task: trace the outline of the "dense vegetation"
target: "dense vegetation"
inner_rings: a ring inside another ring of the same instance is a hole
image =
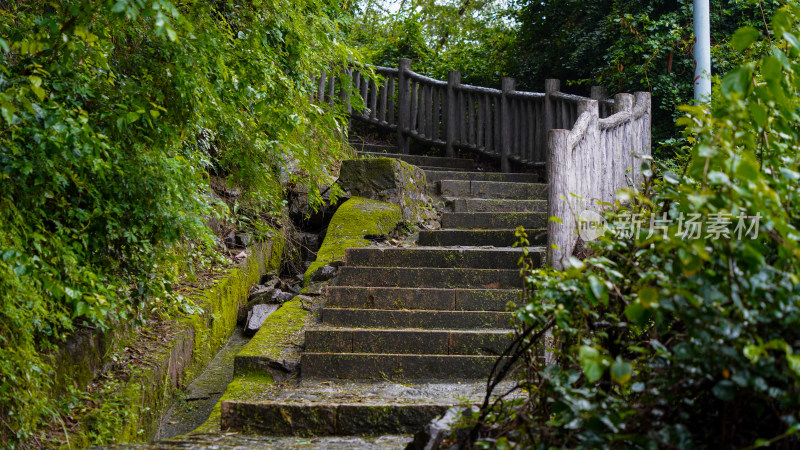
[[[485,446],[551,448],[748,448],[771,445],[780,448],[798,448],[800,425],[800,219],[800,159],[800,6],[791,2],[772,17],[768,32],[745,26],[728,40],[744,62],[723,76],[709,113],[705,106],[681,107],[682,118],[678,122],[690,144],[685,164],[675,173],[661,163],[646,171],[650,180],[620,197],[632,200],[609,218],[611,226],[584,261],[574,259],[567,271],[525,270],[532,298],[517,315],[526,324],[514,353],[530,364],[522,385],[525,398],[484,410],[474,435]],[[546,331],[551,333],[554,345],[550,347],[559,364],[544,366],[531,348],[541,347]],[[692,216],[705,222],[699,234],[687,233]],[[631,217],[640,219],[641,226],[631,228]],[[743,215],[745,228],[736,230]]]
[[[209,178],[212,174],[243,190],[239,204],[249,217],[282,211],[286,183],[310,183],[313,198],[316,183],[342,152],[337,119],[309,103],[307,75],[353,58],[342,36],[352,15],[337,2],[322,0],[211,1],[171,2],[167,0],[60,1],[0,0],[0,276],[0,447],[24,441],[41,421],[56,420],[59,406],[49,393],[54,375],[47,355],[77,327],[112,329],[117,322],[144,323],[151,315],[178,312],[190,305],[169,290],[180,275],[207,261],[212,240],[203,220],[210,215],[229,217],[228,208],[210,195]]]

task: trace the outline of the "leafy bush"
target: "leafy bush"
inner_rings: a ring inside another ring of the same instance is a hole
[[[525,325],[517,353],[529,345],[538,345],[548,328],[556,344],[550,347],[559,364],[545,365],[530,350],[520,356],[531,362],[523,384],[525,398],[482,410],[481,419],[494,424],[494,428],[475,427],[473,437],[484,436],[483,445],[536,447],[737,448],[771,444],[780,448],[797,448],[800,423],[800,209],[798,148],[800,136],[800,7],[792,2],[773,16],[769,35],[752,28],[739,29],[730,41],[747,62],[723,76],[710,115],[703,107],[682,107],[689,157],[681,173],[664,171],[627,195],[632,201],[611,217],[612,228],[593,248],[595,254],[559,273],[550,269],[526,271],[532,297],[517,315]],[[621,236],[623,218],[640,217],[644,225],[628,237]],[[683,235],[693,214],[707,221],[700,235]],[[728,219],[730,236],[716,235],[709,223]],[[754,45],[768,45],[768,54],[753,58]],[[736,231],[737,217],[748,215],[741,238]],[[649,233],[651,218],[668,227]],[[760,217],[758,233],[752,228],[754,217]]]
[[[93,326],[105,331],[119,321],[144,320],[149,314],[172,310],[170,285],[184,265],[182,243],[210,241],[203,217],[209,216],[208,171],[224,176],[232,183],[244,188],[246,203],[257,212],[282,211],[284,181],[303,181],[312,185],[342,153],[337,118],[310,104],[307,89],[309,75],[354,56],[342,42],[342,29],[350,14],[326,0],[279,1],[180,2],[178,6],[167,0],[120,0],[95,2],[68,0],[57,2],[22,1],[0,2],[0,275],[0,442],[8,446],[26,438],[45,413],[55,414],[48,390],[54,373],[45,355],[76,326]]]

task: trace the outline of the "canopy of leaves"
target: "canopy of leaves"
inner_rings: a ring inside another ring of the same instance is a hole
[[[800,158],[800,6],[792,2],[773,16],[767,33],[749,27],[737,31],[730,42],[744,62],[727,73],[709,111],[702,107],[681,107],[685,135],[689,143],[687,163],[678,173],[662,168],[661,175],[622,196],[633,200],[608,220],[619,225],[622,216],[639,218],[640,224],[629,236],[610,232],[594,247],[594,255],[583,261],[575,260],[567,271],[537,270],[525,272],[532,298],[517,314],[530,331],[550,326],[559,363],[545,368],[533,354],[528,355],[533,375],[522,383],[529,396],[486,416],[506,426],[494,443],[502,448],[513,443],[539,448],[739,448],[772,444],[780,448],[797,448],[800,425],[800,267]],[[686,232],[688,217],[698,217],[706,223],[699,234]],[[708,224],[728,220],[728,234],[714,233]],[[749,216],[745,233],[735,232],[740,216]],[[669,226],[649,232],[651,222]],[[757,231],[751,228],[754,216],[759,218]]]
[[[534,0],[523,0],[518,16],[519,28],[513,51],[507,55],[512,61],[507,66],[520,85],[527,89],[542,91],[545,78],[557,78],[580,84],[576,89],[587,95],[590,85],[605,86],[610,93],[648,91],[652,93],[654,117],[653,124],[654,142],[679,137],[679,131],[674,125],[678,105],[689,103],[693,96],[694,61],[693,56],[693,0],[606,0],[545,2]],[[729,45],[729,38],[740,27],[749,26],[768,34],[766,23],[780,2],[776,0],[762,1],[710,0],[712,43],[712,73],[724,73],[742,61],[741,55]],[[674,144],[668,142],[661,156],[671,157]]]
[[[48,392],[53,373],[44,354],[76,325],[107,329],[117,322],[140,318],[168,308],[178,246],[188,240],[209,241],[203,218],[211,214],[208,184],[209,170],[246,189],[248,204],[257,211],[281,211],[284,199],[283,184],[300,175],[313,185],[342,153],[337,119],[309,102],[308,75],[353,59],[342,33],[351,15],[336,2],[317,0],[192,1],[175,4],[167,0],[52,1],[0,1],[0,295],[0,442],[5,447],[26,438],[45,413],[55,413]]]
[[[498,86],[503,75],[507,58],[505,52],[513,41],[514,25],[512,18],[513,10],[509,2],[493,0],[369,0],[360,2],[361,11],[350,36],[354,45],[363,50],[365,58],[374,64],[397,68],[399,58],[412,58],[412,70],[442,79],[447,79],[448,70],[456,70],[463,72],[462,83],[486,86]]]

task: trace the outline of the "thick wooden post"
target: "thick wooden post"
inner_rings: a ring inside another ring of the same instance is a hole
[[[549,265],[558,270],[563,270],[565,258],[570,256],[566,253],[571,249],[572,227],[573,218],[568,206],[569,194],[569,189],[568,177],[571,176],[568,144],[569,130],[557,129],[550,129],[548,133],[548,157],[547,167],[549,183],[548,194],[548,217],[557,217],[561,221],[548,221],[548,236],[547,257]]]
[[[547,149],[549,140],[548,131],[555,128],[556,120],[556,111],[554,99],[551,98],[551,94],[560,90],[560,81],[557,79],[545,79],[544,120],[543,124],[544,128],[543,132],[544,138],[543,147]],[[546,156],[550,154],[547,152]]]
[[[590,98],[596,100],[600,102],[607,99],[607,92],[604,86],[592,86],[591,89]],[[606,105],[601,103],[599,106],[599,117],[606,117],[611,114],[608,114],[608,109]]]
[[[445,129],[446,157],[455,157],[454,146],[457,137],[458,118],[457,103],[457,95],[456,88],[460,85],[461,79],[461,75],[459,71],[449,71],[447,89],[445,103]]]
[[[345,68],[341,76],[340,89],[340,96],[342,104],[347,114],[347,126],[348,134],[352,127],[352,106],[350,102],[349,91],[352,87],[352,69]]]
[[[507,94],[514,91],[514,78],[503,77],[501,84],[502,95],[501,98],[501,168],[502,172],[506,173],[510,172],[510,163],[509,158],[511,150],[513,139],[512,119],[511,114],[510,100]]]
[[[402,58],[399,60],[398,87],[398,103],[399,113],[397,130],[398,138],[398,148],[400,153],[405,154],[409,154],[409,145],[407,132],[410,124],[410,90],[408,74],[411,66],[411,60],[407,58]]]

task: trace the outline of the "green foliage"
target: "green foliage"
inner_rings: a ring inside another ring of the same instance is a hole
[[[642,90],[651,92],[653,100],[653,140],[660,143],[656,156],[671,158],[682,142],[673,139],[678,137],[679,131],[674,125],[677,105],[689,103],[693,97],[693,17],[691,0],[666,1],[612,0],[545,2],[529,0],[523,2],[519,16],[520,30],[513,51],[508,55],[514,62],[509,66],[520,84],[527,89],[541,91],[545,78],[560,78],[582,86],[573,88],[587,95],[589,85],[603,85],[612,93]],[[765,23],[779,5],[779,1],[751,1],[711,0],[712,74],[724,73],[742,61],[740,53],[735,49],[738,39],[729,44],[729,37],[740,27],[747,26],[748,34],[766,32]],[[768,48],[767,40],[756,45],[761,49]]]
[[[414,71],[441,79],[447,79],[448,70],[462,71],[462,83],[486,86],[499,85],[507,60],[505,53],[513,41],[514,28],[512,19],[513,10],[508,3],[494,0],[419,0],[403,2],[373,0],[364,2],[359,20],[354,24],[351,38],[355,45],[363,49],[366,58],[374,64],[396,68],[400,57],[411,58]]]
[[[523,323],[538,330],[551,324],[558,364],[544,367],[531,354],[533,376],[522,383],[529,396],[509,407],[494,410],[488,419],[500,422],[492,445],[544,448],[736,448],[772,445],[781,448],[797,448],[800,425],[800,260],[800,159],[800,6],[792,2],[773,16],[768,34],[746,29],[733,34],[732,45],[741,50],[744,63],[725,74],[710,114],[702,106],[682,107],[689,157],[679,173],[662,168],[661,179],[651,178],[627,196],[634,200],[617,214],[641,214],[644,229],[628,238],[608,232],[594,248],[594,255],[581,262],[575,258],[567,271],[538,270],[525,273],[532,293],[529,303],[516,314]],[[736,236],[734,219],[729,237],[714,238],[705,227],[701,235],[682,238],[678,227],[693,213],[705,218],[746,215],[760,217],[758,237]],[[673,219],[667,234],[647,232],[651,217]]]
[[[69,0],[57,2],[10,1],[0,4],[0,268],[0,442],[10,446],[27,438],[45,414],[56,413],[48,396],[53,373],[45,355],[78,324],[106,330],[119,321],[139,320],[176,307],[170,287],[183,263],[181,255],[200,256],[210,237],[203,218],[211,214],[207,172],[214,173],[245,189],[243,200],[254,214],[282,211],[284,182],[316,183],[341,153],[338,118],[311,104],[307,95],[308,75],[353,58],[341,35],[349,13],[327,0],[222,2],[200,1],[173,3],[167,0],[122,0],[94,2]]]

